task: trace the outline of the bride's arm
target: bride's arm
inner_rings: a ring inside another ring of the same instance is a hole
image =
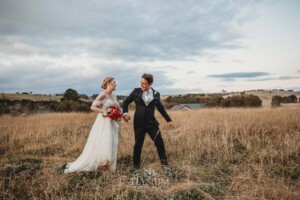
[[[101,113],[104,115],[107,115],[106,111],[102,109],[105,98],[105,97],[104,93],[100,93],[93,102],[90,108],[92,110],[96,112]]]

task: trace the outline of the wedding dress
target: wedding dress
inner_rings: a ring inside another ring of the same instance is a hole
[[[109,166],[110,171],[115,172],[116,170],[117,157],[118,143],[118,134],[119,126],[118,121],[112,120],[108,117],[103,117],[101,113],[99,113],[93,125],[88,137],[87,142],[81,154],[74,162],[67,164],[66,168],[64,172],[67,173],[82,171],[92,171],[96,170],[100,166],[110,165]],[[104,101],[94,101],[93,105],[105,110],[112,106],[119,106],[115,95],[111,96],[106,93]]]

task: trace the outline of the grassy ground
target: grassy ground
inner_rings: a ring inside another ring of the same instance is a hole
[[[95,172],[86,172],[64,175],[63,170],[66,163],[74,160],[81,153],[96,115],[95,113],[56,113],[36,115],[22,117],[0,116],[0,199],[300,199],[300,107],[282,107],[274,109],[269,108],[251,109],[204,109],[196,111],[181,111],[169,112],[176,126],[175,128],[167,128],[162,118],[158,116],[170,163],[169,168],[161,168],[156,150],[150,138],[146,137],[143,149],[142,160],[142,169],[137,171],[132,168],[132,151],[134,142],[132,121],[127,124],[122,122],[120,132],[117,171],[114,175],[104,169],[100,169]]]

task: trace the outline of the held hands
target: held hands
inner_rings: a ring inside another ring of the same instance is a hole
[[[130,120],[130,116],[127,114],[123,114],[123,116],[122,117],[125,122],[128,122]]]

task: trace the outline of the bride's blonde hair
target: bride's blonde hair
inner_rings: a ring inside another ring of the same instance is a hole
[[[103,81],[101,85],[101,88],[106,89],[107,88],[107,84],[111,83],[114,78],[112,77],[106,77]]]

